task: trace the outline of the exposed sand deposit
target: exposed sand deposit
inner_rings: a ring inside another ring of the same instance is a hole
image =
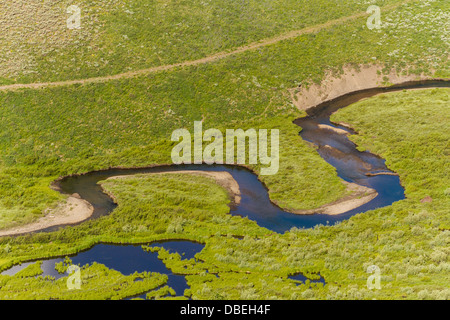
[[[315,84],[308,87],[296,88],[290,90],[291,97],[294,105],[301,110],[307,110],[323,102],[334,99],[351,92],[382,86],[386,78],[392,84],[399,84],[411,81],[430,79],[426,76],[408,75],[399,75],[393,70],[389,75],[381,74],[382,66],[371,65],[369,66],[361,66],[359,71],[349,67],[344,67],[342,75],[338,76],[330,74],[326,75],[324,80],[319,84]]]
[[[369,188],[352,183],[350,183],[343,181],[347,188],[347,190],[350,194],[332,203],[323,206],[317,209],[292,211],[296,214],[320,214],[337,215],[357,208],[362,205],[367,203],[374,199],[378,194],[374,189]]]
[[[34,232],[55,226],[74,224],[88,219],[92,214],[94,209],[88,202],[75,196],[69,196],[66,201],[59,204],[56,208],[47,210],[47,213],[44,217],[40,218],[35,222],[25,225],[0,231],[0,236],[11,236]]]

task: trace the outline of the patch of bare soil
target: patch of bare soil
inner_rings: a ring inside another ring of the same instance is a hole
[[[69,196],[66,201],[59,204],[56,208],[48,210],[46,215],[35,222],[25,225],[5,230],[0,231],[0,237],[5,236],[13,236],[42,230],[54,226],[74,224],[88,219],[92,214],[94,210],[90,203],[75,196]]]
[[[345,135],[349,134],[349,132],[345,130],[337,128],[327,125],[323,124],[319,124],[318,127],[319,129],[323,129],[332,131],[338,134],[342,134]]]
[[[389,75],[381,74],[382,67],[377,65],[371,65],[369,66],[361,66],[359,70],[349,67],[344,67],[343,74],[339,76],[332,75],[331,73],[327,74],[321,83],[312,85],[307,88],[306,87],[290,89],[290,94],[294,105],[301,110],[307,110],[326,101],[336,98],[351,92],[383,86],[387,80],[390,84],[399,84],[410,81],[430,79],[424,75],[419,76],[415,75],[399,75],[393,70]]]
[[[378,194],[376,190],[362,186],[356,184],[343,181],[347,188],[347,190],[350,194],[332,203],[323,206],[317,209],[307,210],[301,210],[293,211],[293,213],[298,214],[320,214],[337,215],[359,207],[360,206],[373,200]]]

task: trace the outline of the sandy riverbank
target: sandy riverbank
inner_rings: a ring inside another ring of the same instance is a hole
[[[324,205],[317,209],[305,210],[298,210],[292,211],[292,213],[299,214],[320,214],[337,215],[357,208],[362,205],[367,203],[374,199],[378,194],[376,190],[362,186],[356,184],[343,181],[347,189],[348,195],[332,203]]]
[[[47,210],[47,214],[36,221],[32,223],[0,231],[0,237],[5,236],[13,236],[28,233],[39,231],[51,227],[62,225],[68,225],[77,223],[88,219],[92,214],[94,210],[90,203],[75,196],[69,196],[66,201],[59,204],[56,208]]]
[[[290,94],[294,105],[301,110],[307,110],[326,101],[331,100],[351,92],[377,87],[385,85],[386,78],[390,84],[399,84],[411,81],[424,80],[430,79],[430,77],[425,75],[407,75],[397,74],[394,69],[387,75],[382,73],[382,66],[371,65],[369,66],[361,66],[358,71],[351,67],[344,67],[342,74],[338,76],[330,73],[326,75],[323,81],[319,84],[314,84],[308,87],[304,86],[290,89]]]

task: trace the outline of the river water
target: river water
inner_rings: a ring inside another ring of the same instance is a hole
[[[82,175],[76,175],[62,179],[59,183],[62,192],[69,194],[77,193],[93,205],[94,209],[93,219],[109,214],[116,206],[110,197],[103,192],[98,182],[112,176],[130,175],[157,172],[194,170],[207,171],[225,171],[230,173],[239,185],[242,199],[239,205],[231,208],[231,214],[246,217],[256,222],[260,226],[276,232],[282,233],[294,227],[301,228],[310,228],[320,224],[332,224],[349,218],[355,214],[390,205],[395,202],[405,198],[404,190],[398,177],[386,167],[385,160],[367,151],[363,152],[358,151],[355,144],[345,135],[337,133],[329,128],[339,129],[352,133],[351,129],[340,126],[330,122],[330,115],[340,109],[362,99],[381,93],[419,88],[450,87],[449,81],[432,81],[407,82],[401,85],[384,88],[375,88],[353,92],[323,103],[309,110],[308,116],[294,121],[299,127],[300,134],[304,140],[311,142],[316,146],[319,154],[329,163],[336,168],[338,176],[344,180],[377,190],[378,195],[375,199],[357,208],[338,215],[298,215],[287,212],[272,203],[269,198],[267,188],[261,183],[256,175],[243,167],[222,165],[187,165],[159,166],[151,168],[113,169],[92,172]],[[44,231],[51,231],[56,228],[50,228]]]
[[[94,219],[111,213],[117,206],[109,196],[104,193],[98,182],[112,176],[130,175],[170,171],[196,170],[203,171],[225,171],[230,173],[239,185],[241,193],[241,204],[231,206],[229,214],[247,217],[254,221],[260,226],[276,232],[282,233],[294,227],[301,228],[311,228],[319,224],[330,225],[349,218],[353,215],[389,205],[405,198],[404,190],[398,177],[386,167],[384,159],[367,151],[359,152],[347,136],[329,128],[339,129],[352,133],[351,129],[340,126],[330,122],[330,115],[337,110],[360,100],[380,93],[418,88],[449,87],[449,81],[422,81],[386,88],[380,88],[358,91],[321,104],[309,110],[306,118],[297,119],[294,123],[299,125],[300,136],[315,145],[319,154],[329,163],[336,168],[338,176],[346,181],[375,189],[379,193],[373,200],[357,208],[338,215],[315,214],[311,215],[297,215],[284,211],[270,201],[267,189],[253,172],[242,167],[223,165],[195,165],[159,166],[150,168],[110,169],[62,178],[58,183],[62,193],[70,194],[77,193],[94,207],[94,213],[90,219]],[[169,277],[169,284],[180,296],[187,287],[184,275],[173,275],[157,257],[157,253],[148,253],[138,246],[130,246],[100,244],[71,257],[73,263],[82,265],[96,261],[125,274],[144,271],[166,273]],[[184,254],[183,258],[194,258],[195,253],[200,252],[204,245],[187,241],[171,241],[162,243],[153,243],[152,246],[161,246],[173,252]],[[57,278],[68,275],[58,274],[53,266],[63,258],[45,260],[43,264],[44,275],[51,275]],[[14,274],[29,264],[23,264],[5,271],[1,274]],[[304,281],[306,277],[296,274],[292,279]],[[53,231],[60,227],[47,228],[41,231]],[[325,283],[322,277],[320,281]]]

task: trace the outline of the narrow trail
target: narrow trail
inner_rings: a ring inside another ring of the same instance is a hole
[[[56,82],[48,82],[21,84],[13,84],[0,86],[0,91],[6,91],[22,89],[36,89],[48,87],[69,86],[79,84],[89,84],[136,77],[142,75],[166,71],[189,66],[195,66],[217,61],[228,57],[234,55],[271,45],[279,42],[297,37],[306,34],[316,33],[324,29],[363,17],[369,15],[365,12],[360,12],[353,15],[331,20],[325,23],[298,30],[291,31],[287,33],[271,38],[265,39],[227,51],[223,51],[200,59],[172,64],[159,66],[112,75],[89,78],[84,79],[60,81]],[[387,11],[393,10],[407,3],[415,1],[416,0],[406,0],[400,3],[383,7],[380,10]]]

